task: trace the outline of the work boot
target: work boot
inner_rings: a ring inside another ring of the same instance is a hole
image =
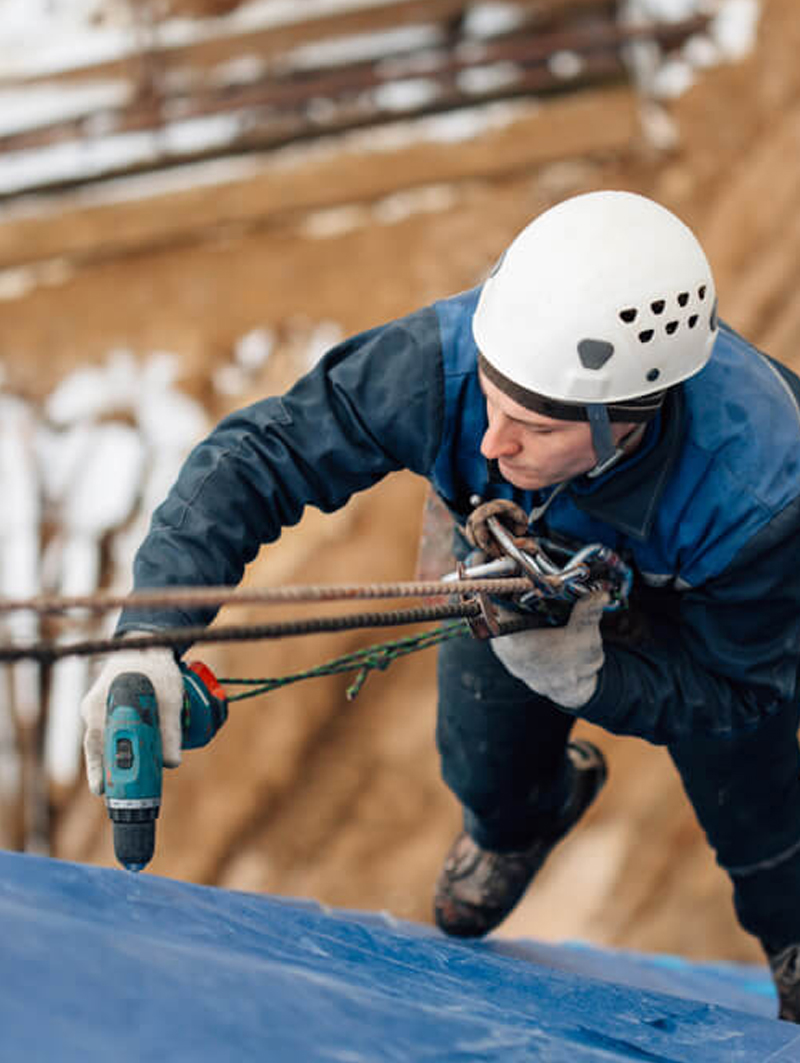
[[[568,743],[566,752],[574,769],[571,794],[552,824],[535,842],[522,851],[498,852],[483,849],[466,833],[460,834],[450,850],[435,887],[434,912],[437,925],[449,935],[464,937],[481,937],[498,926],[518,902],[554,847],[577,822],[601,789],[607,776],[606,762],[602,752],[587,740]]]
[[[779,1018],[794,1023],[800,1023],[800,943],[789,946],[778,952],[768,956],[770,967],[779,998]]]

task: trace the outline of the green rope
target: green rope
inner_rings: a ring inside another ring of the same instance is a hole
[[[352,671],[356,671],[357,675],[346,691],[347,700],[353,700],[361,689],[370,671],[376,669],[385,670],[395,660],[416,651],[425,649],[453,638],[471,634],[467,620],[461,619],[441,625],[433,630],[374,645],[337,658],[311,669],[282,677],[245,679],[231,678],[220,678],[219,682],[225,686],[245,686],[254,688],[231,696],[227,699],[232,702],[267,693],[301,680]]]

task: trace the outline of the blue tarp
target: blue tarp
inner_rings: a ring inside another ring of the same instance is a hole
[[[376,915],[331,911],[314,903],[282,900],[29,856],[0,853],[0,918],[3,993],[0,997],[1,1060],[93,1063],[97,1061],[325,1061],[329,1063],[520,1061],[673,1061],[683,1063],[800,1063],[800,1028],[773,1020],[774,1000],[766,968],[689,963],[588,948],[493,941],[459,944],[434,930]]]

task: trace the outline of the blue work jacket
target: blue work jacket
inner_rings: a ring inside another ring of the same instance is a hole
[[[655,742],[672,742],[697,731],[724,734],[750,727],[797,698],[800,655],[800,381],[789,370],[765,356],[722,323],[708,365],[694,377],[669,391],[660,415],[649,424],[638,450],[597,479],[577,478],[555,497],[536,531],[577,544],[601,542],[618,551],[633,567],[648,633],[628,644],[608,641],[596,693],[578,714],[615,732],[639,735]],[[405,468],[427,478],[459,522],[470,512],[470,496],[513,498],[528,512],[552,491],[527,492],[495,480],[479,448],[487,423],[471,323],[479,289],[473,289],[351,338],[333,349],[283,397],[268,397],[227,417],[192,451],[166,501],[157,509],[134,563],[135,588],[236,584],[261,545],[275,540],[283,527],[297,523],[306,504],[331,512],[390,472]],[[117,631],[207,624],[214,609],[125,610]]]

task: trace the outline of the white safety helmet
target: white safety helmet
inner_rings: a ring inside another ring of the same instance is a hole
[[[692,231],[668,210],[643,196],[621,191],[599,191],[570,198],[537,217],[512,242],[484,284],[473,320],[473,333],[481,355],[481,366],[491,380],[522,404],[553,417],[591,421],[599,463],[609,464],[609,420],[645,421],[657,411],[664,390],[697,373],[707,363],[717,332],[716,291],[707,258]]]

